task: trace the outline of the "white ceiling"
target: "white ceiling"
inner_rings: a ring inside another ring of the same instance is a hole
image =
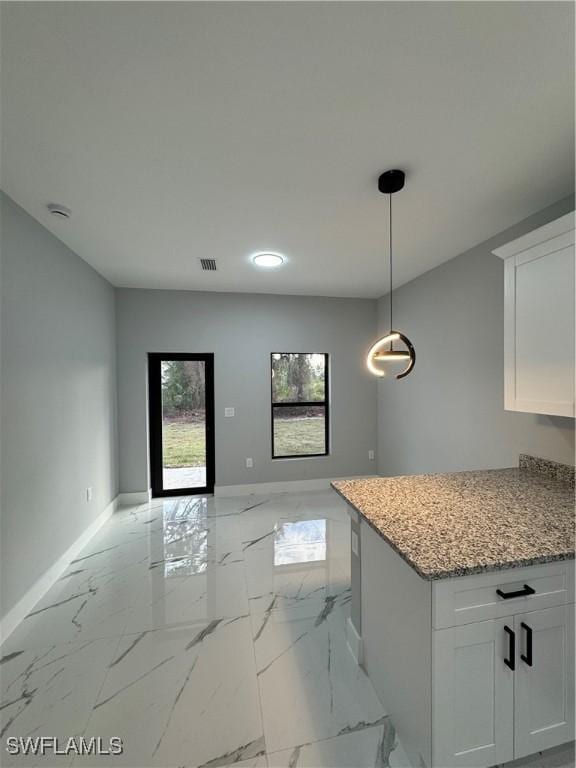
[[[574,6],[568,2],[168,3],[18,2],[2,4],[2,67],[3,187],[9,195],[116,286],[376,297],[386,292],[387,199],[376,191],[378,172],[394,166],[407,170],[407,188],[395,197],[395,276],[404,283],[573,191]],[[248,260],[260,248],[286,253],[288,262],[277,272],[259,272]],[[65,222],[50,217],[43,206],[53,200],[71,207],[73,218]],[[200,272],[198,257],[216,257],[220,270],[215,274]]]

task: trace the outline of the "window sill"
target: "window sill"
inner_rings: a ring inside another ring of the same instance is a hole
[[[272,457],[272,461],[276,462],[281,461],[288,461],[286,462],[320,459],[326,459],[330,457],[329,452],[328,454],[312,455],[301,456],[283,457]]]

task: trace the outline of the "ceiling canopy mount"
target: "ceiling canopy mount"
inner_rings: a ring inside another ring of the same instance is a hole
[[[405,172],[398,169],[393,169],[385,172],[380,175],[378,181],[378,188],[381,193],[386,194],[393,194],[403,189],[405,182]]]

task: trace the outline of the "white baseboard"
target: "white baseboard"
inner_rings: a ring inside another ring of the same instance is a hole
[[[222,497],[239,496],[259,494],[290,492],[322,490],[330,487],[330,483],[337,480],[354,479],[374,476],[361,475],[343,478],[327,478],[303,480],[283,481],[248,484],[216,486],[214,490],[214,495]]]
[[[60,577],[80,552],[116,510],[118,506],[118,497],[116,497],[94,521],[88,527],[54,564],[44,573],[7,614],[0,621],[0,645],[7,639],[21,622]]]
[[[147,503],[151,500],[151,490],[135,492],[120,493],[118,497],[118,506],[132,506]]]
[[[350,617],[348,617],[346,624],[346,638],[349,649],[353,657],[358,665],[362,666],[363,662],[363,644],[361,636],[358,633]]]

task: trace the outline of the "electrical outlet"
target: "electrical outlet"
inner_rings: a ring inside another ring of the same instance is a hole
[[[251,458],[246,458],[246,468],[253,468],[253,459]]]
[[[233,407],[225,407],[224,412],[224,416],[227,417],[234,417],[235,415],[235,408]]]
[[[86,498],[87,502],[90,502],[92,500],[93,496],[93,491],[92,487],[87,487],[86,492]]]
[[[373,450],[369,450],[368,452],[368,456],[369,460],[374,460],[375,458],[375,451]]]

